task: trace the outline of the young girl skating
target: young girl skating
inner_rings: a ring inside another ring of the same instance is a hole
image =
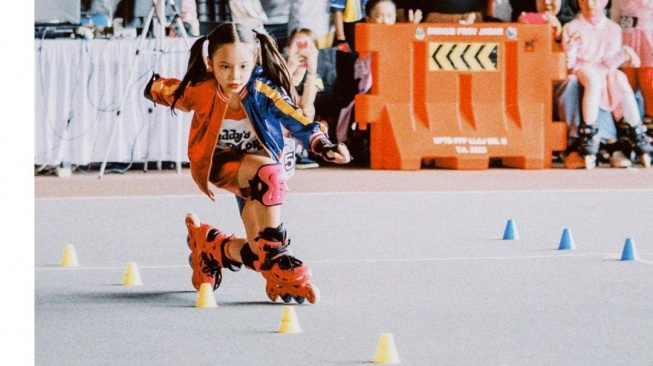
[[[191,174],[198,187],[213,200],[210,183],[236,195],[246,233],[246,238],[238,238],[200,221],[195,214],[189,213],[186,217],[193,285],[198,290],[202,283],[210,283],[215,290],[220,285],[222,268],[238,271],[243,265],[262,274],[266,281],[267,296],[274,301],[280,297],[286,302],[294,300],[301,304],[306,298],[311,304],[319,301],[319,292],[311,282],[311,270],[288,251],[289,240],[281,219],[281,210],[286,191],[287,167],[284,163],[284,146],[283,127],[304,146],[325,159],[337,163],[348,163],[351,158],[346,146],[332,144],[324,133],[320,124],[307,119],[295,103],[295,94],[285,62],[270,37],[236,23],[223,23],[206,36],[200,37],[191,47],[188,68],[183,80],[162,78],[155,74],[146,87],[145,96],[153,102],[186,112],[193,112],[188,142],[188,152]]]

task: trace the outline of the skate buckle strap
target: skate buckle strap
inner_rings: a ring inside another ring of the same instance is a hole
[[[215,282],[213,288],[216,289],[220,286],[222,279],[221,267],[219,261],[210,253],[206,252],[202,252],[200,255],[202,260],[204,264],[202,267],[202,272],[207,275],[214,278]]]
[[[219,262],[212,253],[206,252],[202,252],[201,257],[205,265],[202,268],[202,272],[208,275],[213,275],[221,270],[221,266]]]
[[[275,262],[281,270],[291,270],[294,274],[294,268],[303,265],[303,262],[290,254],[287,249],[287,246],[290,245],[290,239],[288,239],[287,244],[277,247],[273,247],[268,245],[264,245],[263,249],[266,253],[265,260],[260,266],[260,270],[268,270],[272,268]]]

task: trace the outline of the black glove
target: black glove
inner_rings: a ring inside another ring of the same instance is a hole
[[[154,102],[153,97],[152,99],[151,92],[152,86],[154,82],[155,81],[160,78],[160,75],[156,73],[153,73],[146,86],[144,90],[144,97],[153,102]]]
[[[326,138],[320,138],[316,144],[315,148],[315,152],[321,156],[326,161],[332,162],[336,159],[333,155],[337,153],[339,154],[343,153],[338,148],[343,144],[334,144]],[[353,160],[347,149],[344,149],[349,157],[349,163]]]

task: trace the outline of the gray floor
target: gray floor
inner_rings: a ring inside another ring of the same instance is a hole
[[[37,365],[343,365],[372,363],[380,333],[392,333],[402,365],[651,365],[653,358],[653,242],[652,230],[653,190],[613,191],[587,191],[294,194],[287,196],[284,217],[295,254],[314,269],[314,281],[323,295],[319,304],[294,306],[302,333],[277,334],[283,304],[270,303],[264,292],[264,281],[258,274],[245,270],[224,275],[223,285],[214,293],[218,308],[195,308],[197,294],[191,286],[183,217],[188,210],[228,232],[243,233],[232,196],[219,195],[215,204],[203,197],[155,197],[35,199],[35,360]],[[127,263],[136,261],[144,286],[127,287],[121,285]],[[80,267],[63,269],[59,264],[64,244],[74,244]],[[640,261],[619,261],[626,238],[634,241]],[[577,249],[569,251],[557,250],[564,227],[571,231]],[[501,240],[508,219],[513,219],[520,240]]]

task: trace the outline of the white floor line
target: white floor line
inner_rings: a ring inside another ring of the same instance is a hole
[[[626,188],[614,189],[609,188],[601,189],[576,189],[572,188],[564,189],[513,189],[502,190],[498,189],[492,190],[475,189],[465,190],[440,190],[388,191],[336,191],[332,192],[328,191],[314,192],[293,192],[290,188],[287,196],[329,196],[338,195],[342,196],[353,195],[382,195],[421,194],[479,194],[502,193],[566,193],[582,191],[583,192],[603,192],[607,193],[614,192],[652,192],[653,189],[636,188],[630,189]],[[179,195],[138,195],[126,196],[122,195],[114,196],[87,196],[65,197],[47,197],[35,198],[35,201],[68,200],[105,200],[109,199],[113,200],[120,199],[126,200],[137,199],[159,199],[172,198],[176,199],[194,197],[205,197],[205,195],[199,194],[183,194]],[[223,191],[216,190],[215,196],[231,196],[231,194]]]
[[[420,258],[367,259],[329,260],[306,261],[307,264],[360,263],[417,262],[436,262],[459,261],[475,261],[514,260],[537,259],[566,258],[595,257],[601,257],[616,261],[620,261],[620,254],[616,253],[584,253],[572,254],[567,254],[536,255],[512,256],[471,257]],[[45,266],[35,267],[35,271],[62,270],[124,270],[127,266],[119,267],[86,267],[81,265],[77,267]],[[160,269],[183,268],[189,268],[189,265],[171,265],[169,266],[138,266],[139,269]],[[653,265],[653,261],[640,259],[633,261],[646,264]],[[648,256],[653,254],[643,253]]]

